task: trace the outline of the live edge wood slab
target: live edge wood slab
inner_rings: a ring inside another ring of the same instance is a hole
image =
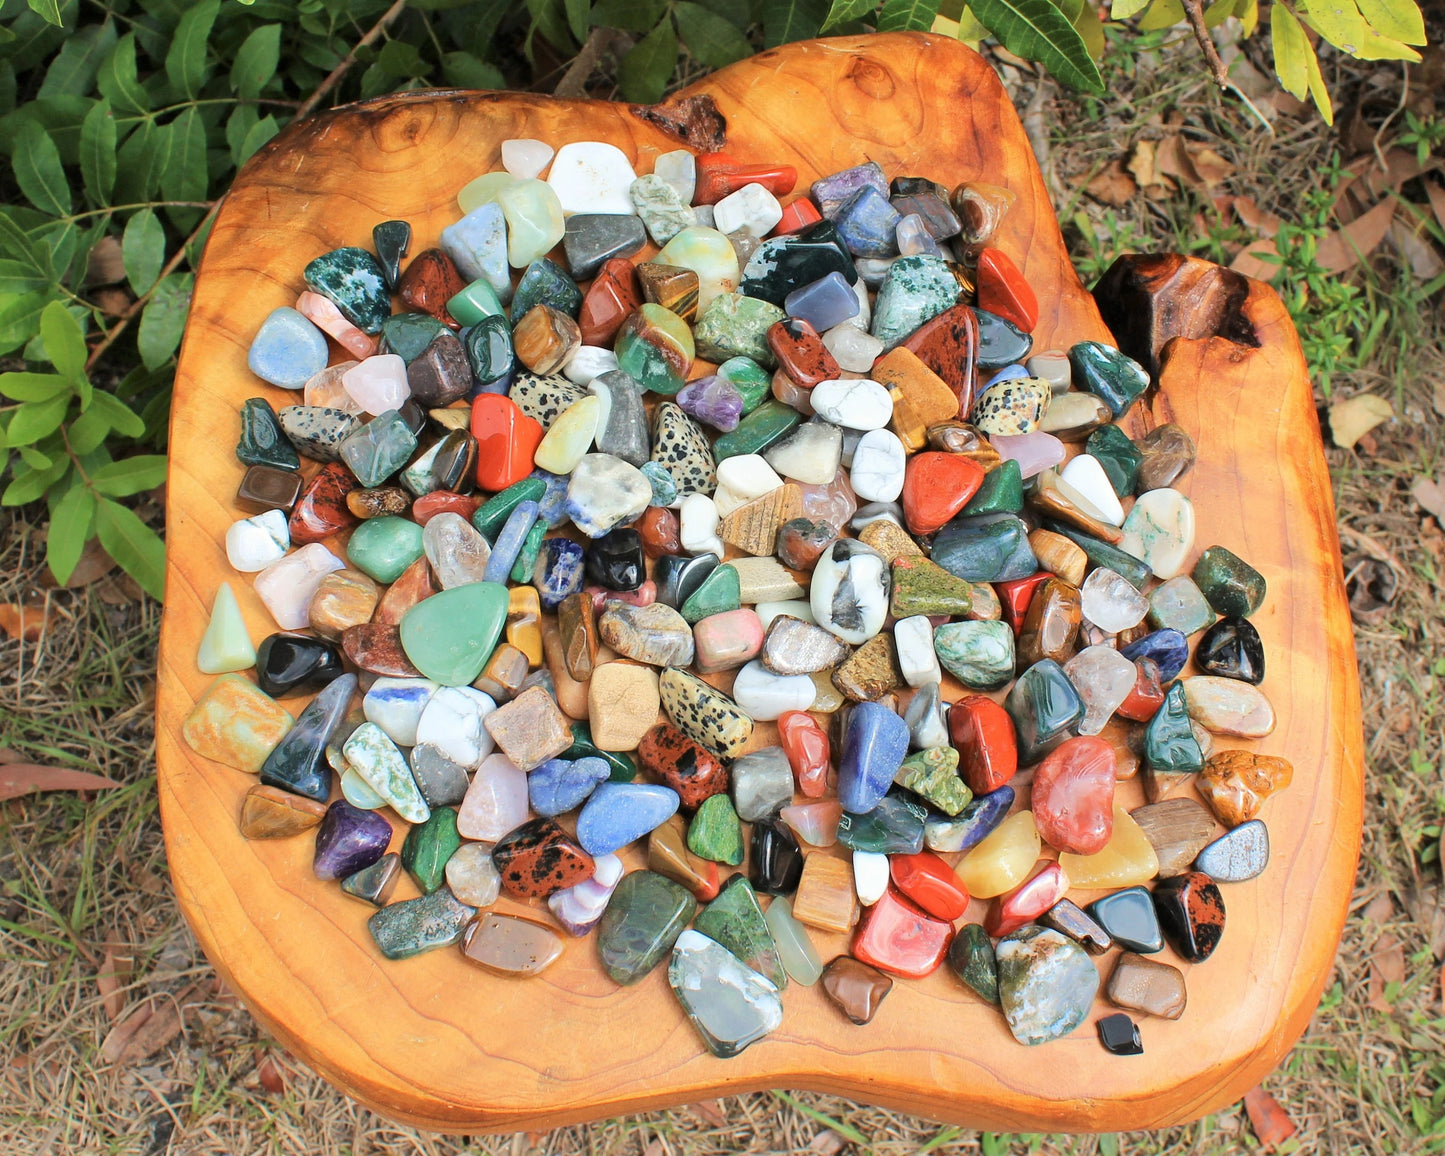
[[[916,33],[793,44],[726,68],[656,109],[520,95],[447,92],[375,100],[293,125],[245,166],[219,215],[202,264],[174,391],[168,507],[168,570],[158,692],[158,784],[172,878],[183,910],[211,961],[269,1031],[338,1086],[384,1115],[443,1132],[535,1129],[774,1086],[830,1092],[990,1130],[1119,1130],[1185,1122],[1236,1098],[1270,1072],[1304,1029],[1330,971],[1356,864],[1362,807],[1362,743],[1356,670],[1329,485],[1299,341],[1277,296],[1265,285],[1183,258],[1132,259],[1110,273],[1103,305],[1125,347],[1157,370],[1157,387],[1126,423],[1131,435],[1174,419],[1196,438],[1199,463],[1181,484],[1198,511],[1198,547],[1224,543],[1264,572],[1270,593],[1256,621],[1269,654],[1268,692],[1280,725],[1258,748],[1294,761],[1294,785],[1265,805],[1275,856],[1261,879],[1226,888],[1228,927],[1215,958],[1188,971],[1189,1009],[1179,1022],[1144,1020],[1145,1058],[1112,1058],[1100,1048],[1090,1020],[1069,1038],[1033,1050],[1014,1043],[1002,1019],[943,970],[923,982],[898,981],[871,1027],[852,1027],[816,988],[789,987],[783,1027],[733,1061],[708,1056],[668,990],[662,968],[634,988],[617,988],[599,969],[591,940],[576,942],[538,979],[510,982],[481,973],[451,949],[395,964],[381,959],[366,930],[367,908],[312,877],[310,837],[249,844],[236,831],[238,801],[254,779],[196,756],[180,739],[180,724],[209,680],[195,668],[195,651],[219,582],[231,581],[256,640],[275,629],[246,579],[229,571],[222,544],[241,470],[233,454],[240,402],[251,395],[291,404],[296,396],[265,386],[246,370],[246,348],[266,314],[295,300],[307,260],[338,245],[368,244],[373,224],[396,216],[412,222],[417,253],[457,216],[454,194],[471,177],[499,168],[499,144],[510,137],[614,142],[650,172],[655,155],[682,146],[798,166],[800,194],[815,177],[873,158],[888,173],[998,183],[1018,195],[996,243],[1020,264],[1043,306],[1035,349],[1112,337],[1070,265],[1044,185],[1012,106],[986,63],[952,40]],[[817,936],[825,960],[847,949],[843,937]],[[1121,785],[1123,802],[1138,805],[1137,785]]]

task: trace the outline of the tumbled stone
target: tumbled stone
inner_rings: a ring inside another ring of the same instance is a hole
[[[1126,951],[1118,960],[1105,987],[1105,996],[1114,1005],[1167,1019],[1178,1019],[1183,1015],[1188,1001],[1184,977],[1178,968]]]
[[[803,874],[793,901],[793,915],[799,922],[824,931],[849,932],[857,919],[859,905],[854,886],[852,869],[847,861],[829,854],[815,853],[805,857]]]
[[[1217,947],[1224,929],[1225,911],[1220,891],[1214,881],[1196,870],[1161,881],[1155,888],[1153,898],[1162,930],[1174,950],[1188,962],[1199,963],[1209,958]]]
[[[1080,1025],[1086,1016],[1099,986],[1098,973],[1084,950],[1056,930],[1031,925],[1004,937],[997,946],[996,953],[1000,1001],[1011,1032],[1019,1043],[1033,1045],[1064,1037]]]
[[[944,668],[966,686],[978,690],[996,690],[1007,684],[1013,677],[1015,665],[1015,649],[1013,632],[1006,623],[999,621],[974,621],[943,624],[934,630],[934,645],[940,662]]]
[[[313,872],[319,880],[327,881],[344,878],[372,865],[382,858],[392,836],[392,826],[383,816],[356,808],[343,800],[336,800],[328,808],[318,828],[313,861]]]
[[[635,871],[624,876],[614,892],[598,929],[598,946],[603,968],[614,982],[624,985],[636,983],[652,970],[672,948],[698,908],[691,894],[679,884],[651,871]]]
[[[528,771],[565,751],[573,742],[566,720],[552,696],[538,687],[530,687],[511,701],[485,717],[484,724],[500,749],[519,770]]]
[[[1197,783],[1198,790],[1212,810],[1227,827],[1234,827],[1256,818],[1265,800],[1272,794],[1289,786],[1293,776],[1293,765],[1286,759],[1242,750],[1228,750],[1212,753]]]
[[[238,674],[223,674],[206,689],[182,724],[182,734],[192,749],[202,756],[254,774],[259,772],[266,759],[294,724],[292,716],[253,684]]]
[[[1196,676],[1181,680],[1188,707],[1190,718],[1213,733],[1246,738],[1261,738],[1271,733],[1275,726],[1275,714],[1267,697],[1257,688],[1240,680],[1213,676]]]
[[[299,796],[278,788],[262,784],[251,787],[243,797],[239,821],[242,836],[251,840],[290,837],[315,827],[320,823],[327,810],[326,803]]]
[[[1257,877],[1268,864],[1270,856],[1270,843],[1267,827],[1260,820],[1252,819],[1240,824],[1201,850],[1193,866],[1219,882],[1241,882]]]

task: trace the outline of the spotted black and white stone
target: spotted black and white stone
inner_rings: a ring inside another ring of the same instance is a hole
[[[810,605],[817,624],[843,641],[853,645],[860,645],[880,633],[887,615],[890,590],[889,562],[878,552],[854,539],[839,539],[820,556],[814,570],[810,591]]]
[[[1051,386],[1045,379],[1028,377],[1012,379],[996,383],[985,390],[973,404],[970,421],[985,435],[1014,435],[1030,433],[1038,429],[1051,395]]]
[[[694,493],[710,495],[717,489],[716,467],[709,440],[700,426],[673,402],[663,402],[657,406],[654,421],[652,460],[664,467],[676,483],[678,500]]]
[[[509,391],[509,397],[525,414],[537,421],[547,430],[561,413],[582,398],[588,396],[587,388],[575,384],[560,374],[542,375],[519,369]]]
[[[340,443],[362,426],[358,417],[343,410],[321,406],[295,405],[282,408],[277,415],[282,431],[300,454],[318,462],[329,463],[338,460]]]
[[[754,720],[728,696],[685,670],[670,667],[663,671],[659,681],[661,704],[667,716],[677,730],[710,752],[720,757],[732,757],[741,751],[752,735]]]

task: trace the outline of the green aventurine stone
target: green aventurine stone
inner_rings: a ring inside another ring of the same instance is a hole
[[[369,917],[368,927],[378,947],[386,958],[396,960],[408,958],[458,942],[468,924],[478,913],[479,909],[460,903],[447,887],[443,887],[429,895],[388,905]]]
[[[442,591],[424,599],[405,613],[399,626],[401,645],[408,659],[426,677],[447,686],[468,686],[481,672],[496,646],[506,622],[509,599],[508,589],[504,584],[481,581]]]
[[[472,326],[489,317],[506,317],[506,312],[495,289],[484,277],[471,282],[447,301],[447,311],[461,326]]]
[[[1150,624],[1156,629],[1173,628],[1188,636],[1204,629],[1215,621],[1215,616],[1203,594],[1193,580],[1185,575],[1180,575],[1162,584],[1148,596],[1150,606],[1148,617]]]
[[[784,311],[770,302],[736,293],[722,293],[713,299],[697,320],[694,336],[698,356],[721,364],[734,357],[745,357],[763,366],[776,365],[776,359],[767,341],[767,333],[771,325],[786,318]]]
[[[347,544],[346,552],[349,563],[378,582],[389,584],[397,580],[407,567],[423,554],[423,531],[421,526],[409,519],[393,515],[384,515],[362,521],[355,529]]]
[[[280,427],[279,421],[269,402],[262,398],[251,398],[244,401],[241,413],[241,435],[236,448],[236,456],[243,464],[272,466],[280,469],[297,470],[301,464],[297,452]]]
[[[947,956],[949,966],[961,981],[984,1000],[996,1005],[1000,1002],[995,954],[993,944],[984,927],[971,922],[958,929]]]
[[[1035,1045],[1065,1036],[1084,1021],[1093,1003],[1099,984],[1098,972],[1084,949],[1057,931],[1031,924],[1001,939],[996,949],[1000,1001],[1012,1034],[1022,1044]]]
[[[1013,459],[1007,459],[986,474],[981,487],[959,513],[963,517],[1002,512],[1017,513],[1023,509],[1023,482],[1018,462]]]
[[[743,400],[743,414],[749,414],[771,395],[771,377],[756,361],[748,357],[739,356],[728,359],[718,366],[717,373],[728,381],[737,389]]]
[[[523,501],[539,501],[546,492],[546,482],[539,478],[528,476],[496,494],[475,511],[472,517],[473,526],[491,542],[496,537],[514,509]]]
[[[424,894],[435,892],[444,882],[446,863],[460,846],[461,841],[457,828],[457,810],[452,807],[443,807],[432,811],[426,822],[412,827],[405,838],[401,851],[402,864]]]
[[[934,630],[935,650],[943,667],[967,687],[978,690],[995,690],[1004,686],[1013,679],[1015,663],[1015,642],[1012,629],[1006,622],[995,620],[944,624]]]
[[[428,314],[416,313],[402,313],[388,318],[382,329],[382,352],[389,352],[401,357],[408,364],[423,353],[437,335],[447,329],[441,322]]]
[[[837,831],[838,843],[848,849],[886,854],[910,854],[920,852],[924,846],[925,827],[928,811],[926,807],[899,794],[889,793],[872,811],[862,814],[842,812]]]
[[[717,567],[706,577],[698,588],[682,605],[680,612],[688,624],[694,624],[708,616],[737,609],[741,606],[740,581],[737,570],[732,565],[724,564]]]
[[[1133,493],[1143,455],[1120,427],[1111,424],[1103,426],[1091,433],[1085,444],[1085,452],[1098,460],[1117,495],[1122,497]]]
[[[602,758],[610,768],[609,782],[632,782],[637,776],[637,766],[631,755],[623,752],[613,752],[603,751],[596,747],[592,739],[589,723],[583,721],[575,721],[569,724],[574,743],[558,758],[571,761],[589,757]]]
[[[918,615],[960,615],[968,613],[972,606],[972,584],[949,573],[936,564],[924,558],[910,557],[896,560],[891,570],[890,610],[897,619]]]
[[[391,313],[391,300],[384,271],[373,254],[360,247],[346,247],[323,254],[309,263],[304,270],[304,278],[309,288],[333,301],[345,317],[368,334],[378,334]]]
[[[935,747],[916,752],[906,758],[895,776],[895,782],[918,795],[949,816],[957,816],[972,800],[973,794],[958,776],[959,752],[952,747]]]
[[[538,555],[548,527],[544,520],[538,520],[532,525],[524,539],[513,567],[510,573],[511,582],[525,584],[531,581]]]
[[[629,985],[638,981],[655,968],[667,954],[696,911],[697,905],[693,895],[681,885],[654,872],[641,870],[624,875],[609,901],[598,928],[598,946],[603,969],[618,984]]]
[[[740,821],[728,795],[719,793],[708,798],[699,806],[688,828],[687,845],[694,854],[711,861],[737,866],[743,862],[744,847]]]
[[[1171,773],[1184,774],[1201,770],[1204,762],[1202,751],[1192,731],[1184,685],[1176,681],[1169,686],[1162,703],[1146,727],[1144,739],[1144,755],[1146,764],[1152,769]]]
[[[754,891],[745,876],[735,874],[722,889],[718,896],[704,907],[694,922],[695,929],[724,946],[749,967],[768,978],[780,989],[786,987],[788,978],[772,934],[757,901]]]
[[[714,458],[718,462],[733,456],[760,453],[784,437],[801,422],[802,416],[797,410],[774,398],[765,402],[741,421],[736,429],[719,437],[714,444]]]
[[[1147,564],[1107,542],[1052,520],[1046,520],[1044,524],[1047,529],[1064,535],[1080,546],[1093,566],[1111,569],[1142,591],[1152,573]]]
[[[1266,595],[1266,582],[1262,574],[1225,547],[1211,546],[1203,552],[1192,573],[1193,579],[1211,606],[1221,615],[1237,617],[1248,617],[1258,610]]]
[[[256,654],[235,596],[229,585],[223,582],[218,588],[209,623],[200,643],[197,658],[198,669],[207,674],[225,674],[247,669],[255,665]]]

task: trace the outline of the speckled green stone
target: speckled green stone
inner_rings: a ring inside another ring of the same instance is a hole
[[[802,416],[797,410],[775,399],[770,399],[742,419],[736,429],[719,437],[713,445],[714,458],[718,463],[731,456],[760,453],[780,440],[801,423]]]
[[[705,859],[734,866],[741,864],[744,856],[744,846],[740,821],[729,797],[725,794],[717,794],[708,798],[699,806],[688,828],[687,845],[693,853]]]
[[[942,258],[924,254],[898,257],[892,264],[877,296],[873,311],[871,333],[884,343],[885,349],[893,347],[929,320],[953,306],[958,300],[961,290],[959,283]]]
[[[982,999],[996,1005],[1000,1002],[997,970],[993,943],[981,924],[971,923],[958,928],[948,952],[947,963],[958,978]]]
[[[732,565],[724,564],[717,567],[706,577],[698,588],[682,605],[680,612],[688,624],[695,624],[705,617],[738,609],[741,605],[739,576],[737,571]]]
[[[574,743],[559,758],[571,761],[589,757],[602,758],[610,768],[609,782],[633,782],[637,774],[637,766],[631,755],[623,752],[601,751],[593,742],[589,724],[584,721],[574,721],[569,724]]]
[[[597,935],[599,954],[603,968],[613,981],[624,986],[636,983],[656,967],[668,953],[695,913],[697,905],[693,895],[679,884],[652,871],[642,870],[625,874],[614,891],[600,922]]]
[[[1211,546],[1201,555],[1192,572],[1193,579],[1211,606],[1222,615],[1247,618],[1259,609],[1266,595],[1266,581],[1260,572],[1223,546]]]
[[[527,267],[518,284],[510,308],[510,321],[514,325],[537,304],[546,304],[573,318],[577,318],[583,299],[583,294],[571,276],[560,266],[546,257],[534,261]]]
[[[726,379],[737,389],[743,400],[743,414],[751,414],[771,393],[771,377],[758,362],[749,357],[740,356],[730,358],[718,366],[717,374]]]
[[[960,512],[960,516],[966,517],[994,513],[1019,513],[1023,508],[1023,482],[1018,462],[1013,459],[1007,459],[986,474],[980,488]]]
[[[446,863],[460,846],[461,841],[457,828],[457,810],[451,806],[434,809],[425,823],[412,826],[405,839],[401,851],[402,864],[424,894],[435,892],[444,882]]]
[[[524,501],[540,501],[546,491],[546,483],[540,478],[528,476],[496,494],[475,511],[472,517],[473,526],[490,541],[495,538],[515,508]]]
[[[918,557],[895,560],[891,570],[890,609],[896,619],[919,615],[964,615],[972,608],[972,584],[951,574],[930,560]]]
[[[1187,701],[1183,683],[1176,681],[1169,686],[1163,702],[1146,727],[1144,739],[1144,756],[1146,764],[1153,770],[1177,774],[1185,774],[1201,770],[1204,762],[1202,752],[1191,728]]]
[[[978,690],[995,690],[1004,686],[1013,679],[1015,663],[1015,641],[1012,629],[1005,621],[985,621],[948,623],[936,628],[934,634],[935,649],[942,666],[967,687]]]
[[[1104,425],[1091,433],[1085,444],[1085,451],[1098,460],[1117,495],[1122,497],[1133,493],[1143,455],[1118,425]]]
[[[244,401],[241,413],[241,435],[236,448],[236,457],[245,465],[264,465],[289,470],[299,470],[300,463],[298,454],[283,432],[276,414],[268,401],[262,398],[251,398]]]
[[[1181,575],[1167,581],[1149,594],[1148,621],[1156,629],[1173,628],[1188,636],[1204,629],[1215,621],[1215,616],[1202,592],[1189,576]]]
[[[409,565],[423,554],[423,531],[421,525],[393,514],[363,520],[353,532],[347,544],[346,554],[349,563],[378,582],[389,584],[396,581]]]
[[[309,288],[333,301],[345,317],[368,334],[378,334],[391,313],[391,300],[384,271],[374,255],[364,248],[345,247],[324,254],[311,261],[304,270],[304,278]]]
[[[959,752],[952,747],[935,747],[913,753],[905,759],[895,777],[895,782],[913,792],[950,817],[958,815],[973,799],[972,792],[958,776]]]
[[[372,915],[368,921],[368,928],[379,949],[387,959],[396,960],[405,959],[458,942],[466,926],[476,915],[479,909],[460,903],[445,886],[432,893],[418,898],[391,904]]]
[[[1075,1030],[1086,1018],[1098,989],[1099,974],[1086,952],[1066,936],[1051,929],[1031,924],[1003,938],[995,948],[1000,1002],[1012,1033],[1021,1044],[1034,1045],[1057,1039]]]
[[[777,363],[768,343],[767,332],[773,324],[786,318],[784,311],[770,302],[736,293],[722,293],[712,300],[698,318],[694,332],[698,356],[721,364],[734,357],[744,357],[769,368]]]
[[[718,896],[704,907],[694,922],[695,929],[724,946],[749,967],[770,979],[779,989],[786,988],[788,978],[780,958],[775,941],[757,901],[754,890],[744,875],[734,875],[722,889]]]

